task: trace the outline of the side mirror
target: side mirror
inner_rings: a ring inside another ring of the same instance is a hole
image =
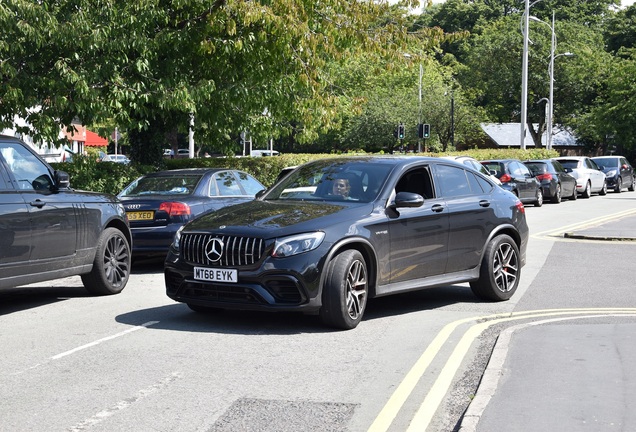
[[[65,189],[70,187],[70,178],[69,174],[63,171],[56,170],[54,173],[54,177],[55,185],[58,189]]]
[[[422,206],[424,202],[424,198],[420,195],[415,193],[409,192],[400,192],[396,194],[396,195],[393,207],[397,208],[406,207],[410,208],[414,208]]]

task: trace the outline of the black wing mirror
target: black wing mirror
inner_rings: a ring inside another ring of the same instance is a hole
[[[68,173],[63,171],[56,170],[54,173],[54,177],[55,185],[58,189],[65,189],[70,187],[70,177]]]
[[[422,206],[424,202],[424,198],[420,195],[415,193],[407,192],[397,192],[394,203],[394,207],[399,208],[408,207],[413,208]]]

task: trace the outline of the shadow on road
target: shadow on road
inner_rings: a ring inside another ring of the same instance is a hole
[[[176,303],[175,304],[134,311],[115,317],[118,322],[133,325],[139,325],[151,321],[159,321],[147,328],[174,331],[251,335],[258,334],[283,335],[305,333],[321,333],[339,331],[324,326],[317,315],[305,315],[301,313],[222,310],[214,310],[208,313],[194,312],[186,304]],[[474,296],[469,288],[464,286],[448,286],[375,299],[371,299],[368,303],[363,322],[392,316],[437,309],[458,304],[481,303]]]

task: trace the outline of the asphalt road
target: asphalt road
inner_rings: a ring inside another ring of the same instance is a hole
[[[544,318],[557,308],[583,314],[581,309],[636,305],[631,268],[636,245],[563,239],[563,233],[603,222],[633,209],[636,193],[625,193],[525,208],[532,235],[518,293],[508,303],[486,303],[478,301],[465,284],[372,300],[360,326],[352,331],[333,331],[322,327],[317,318],[302,315],[229,312],[203,316],[166,298],[160,262],[138,264],[126,289],[119,295],[99,298],[86,296],[78,277],[0,292],[0,431],[352,431],[456,430],[477,389],[498,335],[510,326]],[[608,287],[608,275],[617,274]]]

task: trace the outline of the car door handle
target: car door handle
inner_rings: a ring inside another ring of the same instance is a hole
[[[483,207],[489,207],[491,203],[490,202],[489,200],[480,200],[479,203],[480,206]]]
[[[36,207],[41,208],[46,205],[46,202],[42,201],[38,199],[34,201],[32,201],[31,200],[30,205]]]
[[[440,204],[436,204],[432,206],[431,209],[434,212],[443,212],[445,208],[445,206]]]

